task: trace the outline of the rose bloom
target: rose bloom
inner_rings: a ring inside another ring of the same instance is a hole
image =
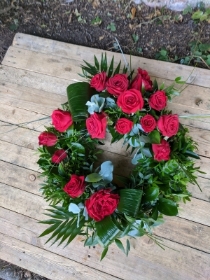
[[[59,163],[67,157],[67,154],[65,150],[61,149],[56,151],[55,152],[52,157],[52,162],[55,163]]]
[[[148,114],[144,116],[140,119],[140,123],[143,129],[146,133],[148,133],[154,130],[155,129],[157,124],[155,118],[151,115]]]
[[[74,174],[72,175],[71,176],[70,181],[67,183],[63,189],[70,197],[74,198],[78,197],[83,194],[83,193],[85,189],[85,177],[83,176],[78,176]]]
[[[106,190],[102,189],[97,192],[94,193],[90,198],[85,201],[85,205],[89,216],[95,220],[96,221],[100,221],[104,219],[105,217],[110,215],[114,212],[118,205],[119,201],[120,198],[118,194],[112,194],[111,195],[110,190]]]
[[[90,116],[90,117],[86,119],[86,125],[88,132],[91,136],[91,138],[93,138],[104,139],[105,137],[107,122],[106,114],[104,113],[95,113],[91,115]]]
[[[90,81],[90,86],[94,88],[98,91],[99,91],[99,92],[104,90],[106,86],[105,87],[106,83],[106,78],[107,80],[106,72],[102,72],[100,73],[99,73],[92,77],[92,79]]]
[[[148,101],[149,104],[151,108],[156,110],[158,111],[162,110],[166,107],[167,101],[167,97],[164,91],[158,91],[156,92],[150,96],[149,100]]]
[[[117,101],[117,105],[121,108],[123,112],[129,114],[137,112],[137,111],[142,109],[144,105],[144,101],[142,97],[142,95],[140,91],[135,89],[131,89],[124,92],[118,97]]]
[[[158,161],[167,160],[171,159],[170,158],[170,146],[168,142],[166,140],[162,139],[160,144],[152,144],[152,148],[154,155],[154,159]]]
[[[58,110],[54,110],[51,116],[52,120],[52,124],[54,125],[55,129],[59,131],[59,132],[63,132],[67,130],[73,123],[73,120],[71,115],[68,111],[64,111],[59,109]]]
[[[138,68],[138,72],[136,76],[133,80],[131,84],[131,88],[134,89],[140,90],[141,91],[143,87],[146,91],[151,91],[152,89],[152,82],[150,78],[150,76],[149,76],[147,71],[140,68]]]
[[[48,146],[54,146],[57,142],[57,137],[54,133],[48,132],[43,132],[39,135],[38,139],[39,141],[39,145]]]
[[[127,90],[129,85],[129,80],[128,82],[127,75],[125,74],[117,74],[107,80],[106,86],[106,90],[111,94],[118,96],[123,92]]]
[[[125,134],[130,132],[133,126],[133,122],[132,121],[125,118],[121,118],[117,120],[115,127],[116,131],[121,134]]]
[[[179,127],[179,122],[178,115],[174,115],[170,114],[172,115],[164,115],[160,116],[160,117],[157,123],[157,126],[159,130],[162,134],[164,136],[170,137],[177,134]]]

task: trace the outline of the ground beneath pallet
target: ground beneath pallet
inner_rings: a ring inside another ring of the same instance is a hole
[[[65,42],[113,51],[118,51],[118,47],[115,40],[117,38],[124,52],[130,54],[143,56],[147,58],[154,58],[161,48],[165,48],[168,51],[169,59],[179,62],[181,58],[186,57],[190,52],[189,42],[195,41],[204,43],[209,41],[210,33],[210,25],[207,21],[195,23],[191,18],[191,14],[184,15],[180,12],[174,12],[163,7],[154,9],[143,4],[137,6],[134,2],[126,0],[82,0],[66,1],[56,0],[52,1],[48,0],[1,0],[0,7],[0,59],[2,59],[16,32],[22,32]]]

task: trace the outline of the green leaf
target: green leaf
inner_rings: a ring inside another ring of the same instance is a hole
[[[158,90],[158,84],[156,78],[153,83],[153,88],[154,90]]]
[[[101,71],[102,71],[106,72],[108,67],[107,64],[107,57],[105,52],[105,56],[102,52],[101,61]]]
[[[110,216],[107,216],[102,220],[98,222],[95,223],[95,227],[96,227],[97,234],[100,240],[104,247],[108,246],[121,232],[120,230],[115,224],[112,220]]]
[[[108,247],[109,249],[108,245],[107,247],[105,247],[101,255],[101,257],[100,261],[105,257],[108,251]]]
[[[197,154],[192,151],[186,150],[184,154],[187,156],[197,159],[200,159],[199,155]]]
[[[161,138],[161,136],[159,132],[160,131],[154,130],[150,133],[148,134],[150,135],[148,135],[152,143],[156,144],[160,144]]]
[[[88,117],[88,113],[86,104],[89,99],[90,101],[90,99],[93,94],[93,90],[87,82],[79,82],[69,85],[67,88],[67,92],[68,100],[70,111],[75,122],[80,122],[87,118]]]
[[[130,243],[128,239],[126,241],[126,254],[128,257],[129,250],[130,252]]]
[[[120,61],[117,66],[115,70],[113,75],[115,75],[119,73],[121,64],[121,61]]]
[[[99,72],[100,67],[99,69],[99,63],[97,58],[94,54],[94,58],[95,66]]]
[[[100,174],[96,173],[92,173],[92,174],[87,175],[85,179],[86,182],[90,182],[93,183],[101,181],[103,178]]]
[[[142,190],[134,189],[124,189],[120,191],[120,201],[118,205],[118,210],[123,213],[127,214],[130,216],[135,217],[137,214],[139,210],[140,205],[142,196]]]
[[[178,209],[177,204],[173,201],[169,199],[163,198],[159,198],[158,207],[159,212],[160,212],[166,215],[171,216],[176,216],[178,213]]]
[[[109,68],[108,73],[108,77],[111,77],[113,72],[114,58],[114,57],[113,55]]]
[[[125,249],[122,243],[119,239],[115,239],[115,242],[119,249],[123,251],[125,253],[126,253],[125,250]]]
[[[197,11],[194,13],[193,12],[192,19],[200,19],[200,18],[203,14],[203,12],[199,10]]]
[[[154,186],[152,186],[148,188],[145,190],[144,200],[149,201],[153,201],[157,199],[159,195],[159,188]]]

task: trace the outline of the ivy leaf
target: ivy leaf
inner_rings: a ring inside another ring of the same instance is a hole
[[[80,122],[84,120],[88,117],[88,113],[86,104],[89,100],[93,94],[94,90],[90,87],[89,83],[85,82],[80,82],[69,85],[67,88],[67,93],[69,106],[74,122]]]
[[[95,183],[101,181],[103,178],[100,174],[96,173],[92,173],[92,174],[87,175],[85,179],[86,183],[87,182]]]
[[[148,135],[152,143],[156,144],[160,144],[161,138],[159,131],[155,130],[154,130],[150,133],[148,134],[150,135]]]
[[[140,205],[142,196],[142,190],[134,189],[124,189],[120,191],[120,201],[118,205],[118,209],[119,211],[128,215],[134,217],[136,216],[139,210]]]
[[[166,215],[171,216],[176,216],[178,213],[178,209],[177,204],[173,201],[169,199],[163,198],[159,198],[158,207],[159,212],[160,212]]]

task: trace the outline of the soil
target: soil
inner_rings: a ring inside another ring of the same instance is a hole
[[[167,55],[161,59],[172,61],[179,63],[187,56],[191,54],[190,42],[196,41],[198,43],[209,43],[210,39],[210,21],[196,22],[192,20],[190,12],[184,16],[182,12],[175,12],[164,8],[155,8],[149,7],[143,4],[138,5],[131,1],[127,0],[24,0],[0,0],[0,62],[1,62],[16,33],[20,32],[61,41],[101,49],[114,51],[120,51],[115,39],[116,37],[124,53],[131,54],[148,58],[156,58],[161,49],[167,50]],[[34,279],[39,280],[47,279],[17,267],[0,260],[0,278],[12,280],[27,279]],[[3,275],[1,271],[9,271],[10,278],[6,278],[6,272]],[[200,67],[207,67],[201,63]]]

